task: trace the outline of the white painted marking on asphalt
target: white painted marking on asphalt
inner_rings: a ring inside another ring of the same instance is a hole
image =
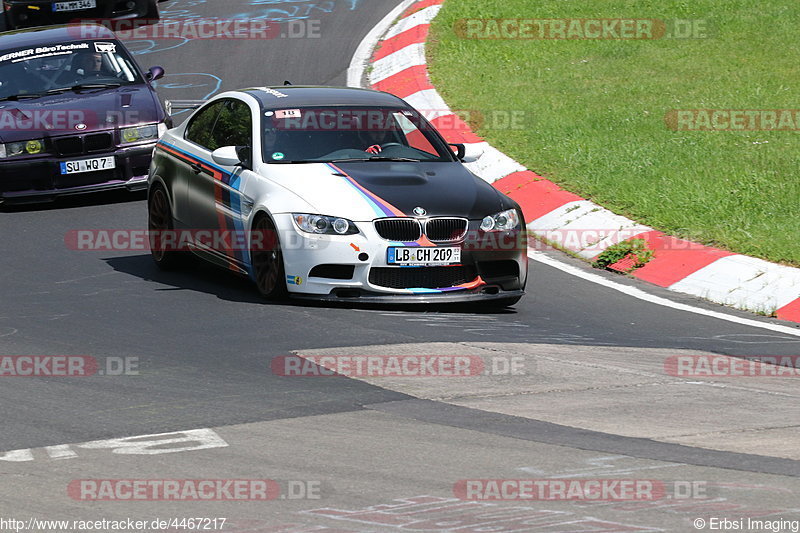
[[[0,455],[0,461],[15,462],[20,462],[31,461],[34,459],[31,449],[23,449],[21,450],[16,450],[5,452]]]
[[[559,245],[587,259],[591,259],[603,252],[606,248],[623,240],[629,239],[653,229],[616,214],[584,199],[567,203],[528,223],[528,229],[539,235],[552,240],[560,238]]]
[[[425,45],[422,43],[417,43],[405,47],[388,56],[382,58],[372,63],[372,70],[369,75],[369,80],[372,85],[376,84],[411,67],[426,65]]]
[[[412,94],[403,98],[406,102],[421,113],[426,119],[430,121],[443,116],[454,115],[438,92],[432,89],[426,89]]]
[[[154,455],[223,447],[227,447],[228,443],[211,429],[198,429],[171,433],[155,434],[124,438],[93,441],[78,445],[79,448],[94,449],[111,449],[112,453],[130,455]],[[172,447],[164,447],[176,444],[186,444],[186,446]]]
[[[136,455],[155,455],[207,449],[228,447],[230,445],[211,429],[201,429],[145,435],[113,439],[99,440],[73,445],[78,448],[87,449],[100,449],[111,450],[113,454]],[[0,453],[0,461],[15,462],[34,461],[33,449],[22,449]],[[49,457],[56,460],[77,458],[78,454],[71,449],[70,445],[57,445],[44,448]]]
[[[389,39],[413,28],[422,25],[429,25],[443,7],[442,5],[434,5],[423,9],[403,19],[395,25],[383,36],[383,40]]]
[[[360,44],[351,60],[347,76],[347,85],[350,87],[362,87],[362,82],[366,68],[372,56],[373,51],[378,41],[394,22],[415,0],[404,0],[372,29],[365,37]]]
[[[45,450],[51,459],[59,460],[66,459],[70,459],[77,458],[77,453],[71,449],[69,445],[60,445],[56,446],[49,446],[45,448]]]
[[[675,302],[668,299],[650,294],[638,288],[621,284],[607,279],[599,275],[585,271],[552,258],[541,252],[529,251],[528,256],[533,260],[547,265],[566,273],[617,291],[647,302],[681,311],[697,314],[730,322],[750,327],[759,328],[790,335],[800,337],[800,328],[796,328],[734,316],[715,311]]]
[[[671,286],[670,290],[691,294],[725,304],[738,306],[769,313],[786,305],[800,297],[800,269],[775,264],[759,259],[741,255],[734,255],[721,258],[682,279]]]
[[[467,145],[482,150],[483,154],[478,160],[472,163],[465,163],[465,167],[488,183],[492,183],[510,174],[526,170],[526,168],[510,157],[485,142],[480,143],[467,143]]]

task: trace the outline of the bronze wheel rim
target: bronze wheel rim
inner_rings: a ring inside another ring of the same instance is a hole
[[[265,295],[270,295],[276,292],[279,282],[280,284],[279,276],[282,258],[279,245],[272,224],[265,218],[261,218],[256,225],[255,230],[264,236],[262,249],[253,251],[252,256],[252,262],[257,285],[261,293]]]
[[[156,261],[162,261],[166,253],[161,244],[162,240],[162,232],[166,231],[170,229],[171,215],[166,195],[162,189],[157,189],[151,197],[148,211],[149,215],[148,220],[148,225],[151,253]]]

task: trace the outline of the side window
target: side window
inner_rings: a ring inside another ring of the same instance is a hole
[[[212,134],[209,148],[212,150],[227,146],[252,146],[252,120],[250,107],[244,102],[237,100],[226,100],[222,108]]]
[[[213,104],[200,111],[192,120],[187,129],[185,137],[188,140],[206,148],[210,148],[211,140],[211,135],[218,116],[224,102],[220,101]]]

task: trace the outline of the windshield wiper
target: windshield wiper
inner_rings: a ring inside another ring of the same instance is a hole
[[[367,159],[370,161],[388,161],[411,162],[422,162],[418,159],[399,157],[390,157],[374,156]]]
[[[320,163],[323,161],[309,160],[275,160],[267,162],[270,164],[307,164]]]
[[[47,95],[45,94],[31,93],[29,94],[21,94],[4,97],[0,99],[0,101],[17,101],[21,99],[29,99],[40,98]]]
[[[397,157],[391,157],[373,156],[366,158],[355,158],[339,159],[331,161],[333,163],[356,162],[381,161],[384,162],[388,161],[391,162],[421,162],[421,160],[417,159]]]
[[[80,84],[69,87],[60,88],[48,90],[46,94],[57,94],[69,91],[75,91],[97,89],[103,89],[116,88],[122,85],[119,83],[100,83],[96,84]]]

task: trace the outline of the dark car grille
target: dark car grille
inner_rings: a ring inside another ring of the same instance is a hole
[[[87,135],[84,140],[84,143],[86,151],[91,152],[107,150],[113,147],[113,136],[109,133],[99,133],[101,134]]]
[[[95,152],[108,150],[114,147],[112,133],[99,133],[97,134],[91,134],[83,136],[74,136],[57,138],[53,140],[56,151],[59,155],[64,156],[80,155],[89,152]]]
[[[432,242],[452,242],[462,240],[467,232],[468,220],[460,218],[447,218],[441,217],[423,221],[411,218],[398,218],[380,219],[375,221],[375,229],[381,237],[388,240],[406,242],[416,242],[424,233]]]
[[[382,238],[389,240],[405,242],[412,242],[416,241],[421,237],[422,229],[419,223],[416,219],[408,218],[392,218],[390,219],[383,219],[375,221],[375,226],[377,231]]]
[[[476,276],[474,268],[467,266],[460,265],[447,267],[424,267],[404,268],[378,267],[370,269],[369,280],[371,284],[378,286],[397,289],[424,288],[434,289],[451,287],[472,281]]]
[[[466,219],[454,218],[434,218],[427,221],[425,228],[425,232],[430,241],[437,242],[449,242],[462,240],[466,234],[468,222]]]

